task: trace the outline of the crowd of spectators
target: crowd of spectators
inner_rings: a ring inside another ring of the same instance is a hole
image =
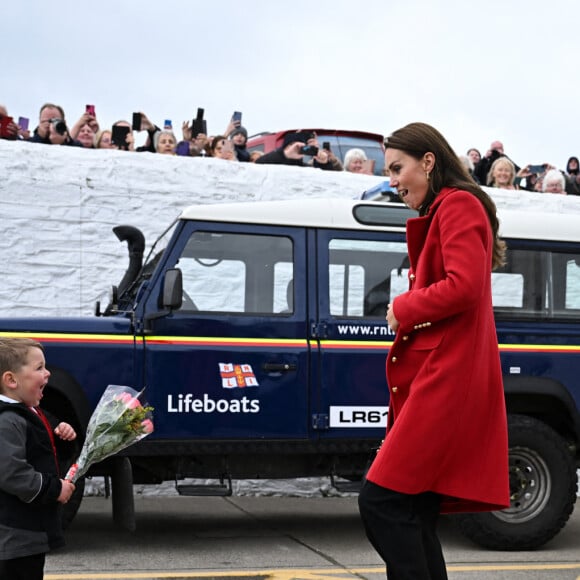
[[[471,148],[461,157],[468,171],[475,181],[482,185],[511,190],[524,190],[536,192],[561,194],[580,195],[580,164],[577,157],[570,157],[564,170],[558,169],[549,163],[535,164],[530,163],[520,167],[505,153],[503,143],[499,141],[493,141],[483,157],[477,148]]]
[[[369,159],[362,148],[353,148],[346,152],[343,163],[326,143],[321,147],[316,133],[300,131],[286,135],[282,147],[266,153],[247,150],[248,132],[241,124],[241,119],[233,115],[221,135],[207,135],[206,122],[198,117],[191,122],[183,122],[181,128],[181,140],[177,139],[171,121],[166,120],[162,128],[153,123],[143,112],[134,112],[132,122],[120,119],[109,128],[101,128],[97,119],[94,106],[88,105],[76,123],[69,128],[63,107],[47,102],[40,109],[37,126],[30,132],[28,119],[20,117],[17,122],[8,113],[5,106],[0,105],[0,139],[20,140],[51,145],[60,145],[99,149],[113,149],[169,155],[213,157],[229,161],[306,166],[335,171],[344,171],[373,175],[375,160]],[[484,156],[474,146],[460,157],[472,178],[481,185],[506,189],[521,189],[538,192],[580,195],[580,163],[577,157],[570,157],[564,170],[560,170],[548,163],[537,165],[530,164],[520,167],[505,153],[502,141],[493,141]],[[135,134],[145,132],[144,144],[136,146]]]

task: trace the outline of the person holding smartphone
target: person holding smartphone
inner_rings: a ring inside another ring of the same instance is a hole
[[[129,149],[139,152],[150,152],[155,153],[156,151],[155,145],[156,135],[162,129],[150,120],[149,119],[144,112],[138,112],[140,120],[140,125],[139,130],[132,125],[127,123],[133,131],[147,131],[147,136],[145,144],[134,149]],[[135,121],[136,114],[133,115]]]
[[[293,165],[318,168],[324,170],[330,170],[343,171],[342,165],[338,159],[330,152],[320,147],[316,133],[307,131],[299,131],[289,133],[285,135],[283,145],[275,150],[265,154],[256,159],[255,163],[260,164],[280,164]],[[305,157],[310,159],[305,161]]]
[[[231,141],[236,153],[237,159],[242,162],[250,162],[250,155],[246,147],[248,136],[247,130],[241,125],[232,130],[229,135],[229,140]]]
[[[99,131],[100,127],[96,117],[95,109],[94,105],[86,105],[85,113],[83,113],[79,119],[71,129],[70,132],[72,138],[77,140],[81,143],[83,147],[89,148],[93,148],[95,136]]]
[[[232,142],[227,139],[223,136],[220,135],[213,138],[211,144],[211,156],[215,158],[222,159],[230,161],[237,161],[235,150]]]
[[[123,120],[119,120],[113,124],[111,131],[111,147],[121,150],[128,151],[135,151],[134,142],[134,138],[131,124],[127,121]]]
[[[5,139],[12,140],[16,140],[19,135],[19,129],[18,125],[14,122],[13,118],[9,116],[6,107],[0,104],[0,138]]]

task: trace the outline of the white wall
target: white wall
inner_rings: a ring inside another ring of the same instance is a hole
[[[126,243],[120,243],[112,231],[115,225],[126,224],[140,228],[150,244],[185,207],[192,204],[308,197],[354,197],[383,180],[378,177],[283,166],[236,163],[213,159],[172,157],[146,153],[131,153],[0,141],[0,217],[3,229],[0,239],[0,262],[3,266],[3,278],[0,287],[0,316],[78,315],[93,313],[96,300],[106,295],[112,284],[119,284],[128,264]]]
[[[3,267],[3,278],[0,287],[0,316],[91,315],[96,300],[105,296],[112,285],[120,282],[128,263],[126,244],[119,242],[111,230],[115,225],[126,224],[140,228],[150,244],[188,204],[312,197],[359,197],[362,192],[383,180],[379,177],[284,166],[247,164],[211,159],[172,157],[146,153],[133,153],[51,146],[0,140],[0,216],[2,227],[0,238],[0,262]],[[557,206],[563,211],[580,212],[580,198],[575,197],[492,190],[497,206],[519,208]]]

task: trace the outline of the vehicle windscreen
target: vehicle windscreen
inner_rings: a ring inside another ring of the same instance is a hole
[[[344,163],[344,157],[349,150],[355,148],[362,149],[365,153],[367,158],[374,161],[374,175],[383,175],[384,163],[384,152],[381,145],[378,141],[366,138],[348,136],[326,135],[321,133],[316,136],[321,147],[326,142],[328,142],[333,153]]]

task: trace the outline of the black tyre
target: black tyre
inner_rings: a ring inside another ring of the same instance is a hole
[[[70,499],[63,507],[62,523],[63,529],[67,529],[74,519],[79,509],[83,499],[85,486],[85,478],[81,477],[75,484],[76,487]]]
[[[468,538],[486,548],[498,550],[531,550],[539,548],[554,537],[565,525],[574,509],[577,489],[577,476],[574,458],[563,438],[545,423],[531,417],[520,415],[510,415],[508,421],[511,507],[505,510],[478,514],[467,514],[459,516],[461,530]]]

